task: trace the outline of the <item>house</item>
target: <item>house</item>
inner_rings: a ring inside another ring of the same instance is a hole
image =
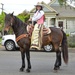
[[[68,4],[65,8],[65,6],[60,6],[58,2],[58,0],[52,0],[50,3],[46,4],[45,2],[41,2],[42,6],[43,4],[43,9],[45,13],[46,18],[45,23],[46,26],[49,27],[58,27],[56,28],[61,27],[62,27],[65,32],[67,33],[74,32],[75,30],[75,10],[72,6],[71,8]],[[35,11],[35,8],[33,8],[30,12],[30,17],[32,17]]]

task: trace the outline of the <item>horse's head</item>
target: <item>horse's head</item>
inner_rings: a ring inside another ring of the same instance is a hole
[[[14,18],[13,13],[9,14],[6,14],[5,12],[5,20],[4,24],[5,24],[4,30],[4,34],[9,31],[10,27],[12,27],[14,22]]]

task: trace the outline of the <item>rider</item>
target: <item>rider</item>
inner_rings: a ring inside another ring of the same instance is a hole
[[[39,50],[41,49],[42,43],[42,34],[43,26],[45,18],[43,8],[43,6],[39,1],[36,6],[35,4],[36,10],[32,18],[31,18],[28,20],[33,22],[36,21],[36,25],[35,23],[34,28],[32,35],[31,42],[31,48],[35,48]]]

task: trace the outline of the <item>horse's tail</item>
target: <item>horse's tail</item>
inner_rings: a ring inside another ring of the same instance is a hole
[[[63,38],[61,46],[62,50],[63,59],[66,64],[68,63],[68,51],[67,38],[66,34],[63,30],[62,32],[63,34]]]

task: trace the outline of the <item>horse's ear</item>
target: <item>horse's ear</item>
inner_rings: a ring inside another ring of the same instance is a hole
[[[13,16],[14,12],[10,14],[12,15],[10,16]]]

